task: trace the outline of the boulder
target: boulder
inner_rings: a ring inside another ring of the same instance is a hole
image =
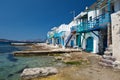
[[[112,64],[115,66],[113,66],[115,69],[119,69],[120,71],[120,61],[116,61]]]
[[[58,56],[54,58],[57,60],[63,60],[63,57],[62,56]]]
[[[58,70],[56,68],[52,67],[45,67],[43,68],[30,68],[24,69],[21,75],[22,80],[23,79],[27,79],[25,80],[29,79],[41,77],[45,77],[50,75],[54,75],[58,73]]]

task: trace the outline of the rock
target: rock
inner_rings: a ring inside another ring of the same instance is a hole
[[[70,54],[66,53],[65,52],[64,57],[71,58],[72,56]]]
[[[113,65],[101,62],[99,62],[99,65],[106,67],[113,67]]]
[[[24,79],[29,79],[41,77],[45,77],[50,75],[54,75],[58,73],[58,70],[56,68],[52,67],[46,67],[42,68],[30,68],[24,69],[23,73],[21,74],[21,78]]]
[[[112,56],[109,56],[103,55],[103,58],[106,59],[114,61],[116,61],[116,58]]]
[[[63,57],[62,56],[58,56],[54,58],[57,60],[63,60]]]
[[[116,69],[120,69],[120,61],[116,61],[112,64],[115,66],[112,66]]]

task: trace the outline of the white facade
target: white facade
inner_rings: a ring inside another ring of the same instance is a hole
[[[112,14],[111,16],[112,20],[111,18],[112,22],[112,43],[113,51],[113,55],[119,62],[120,60],[120,10],[119,12]]]
[[[98,50],[99,46],[98,48],[99,40],[98,38],[95,34],[99,35],[98,34],[97,30],[94,35],[92,32],[86,33],[85,34],[85,39],[84,37],[84,33],[82,33],[81,40],[81,44],[82,44],[81,48],[85,50],[86,48],[86,44],[87,46],[86,42],[87,38],[92,37],[93,39],[93,52],[91,53],[98,53],[100,51]]]
[[[65,43],[66,41],[72,33],[71,34],[71,29],[72,27],[77,25],[77,21],[75,20],[71,21],[68,25],[68,31],[65,32]],[[76,39],[74,34],[67,45],[70,46],[71,46],[71,42],[73,39],[74,43],[74,47],[76,43]]]
[[[91,17],[92,19],[92,20],[96,17],[100,15],[100,11],[98,10],[91,10],[93,11],[89,11],[88,14],[88,21],[89,21]]]
[[[65,24],[61,24],[58,28],[57,31],[58,33],[64,31],[70,31],[69,27],[67,27],[69,26]]]

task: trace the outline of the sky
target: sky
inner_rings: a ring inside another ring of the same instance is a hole
[[[82,11],[84,11],[85,7],[88,6],[89,6],[95,2],[97,0],[0,0],[0,38],[4,39],[17,40],[30,40],[41,39],[45,39],[48,31],[53,27],[57,27],[64,23],[67,24],[71,22],[73,18],[73,14],[69,13],[72,11],[75,11],[75,15],[77,15]]]

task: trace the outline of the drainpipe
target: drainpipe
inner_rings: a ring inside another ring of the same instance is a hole
[[[107,36],[108,42],[107,44],[108,46],[112,44],[112,37],[111,24],[111,0],[109,0],[107,1],[108,5],[108,19],[107,30],[108,28],[107,32],[108,38]]]

